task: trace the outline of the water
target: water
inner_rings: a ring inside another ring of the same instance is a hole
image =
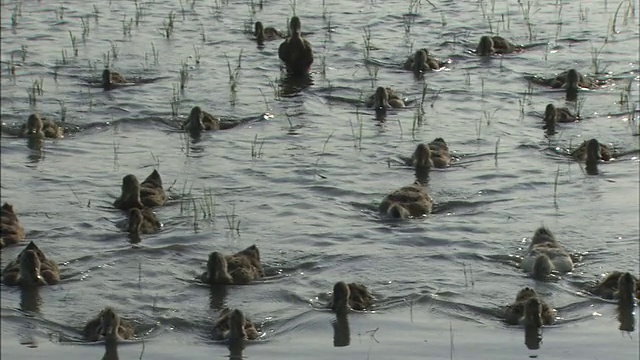
[[[631,80],[630,100],[638,99],[637,13],[624,24],[625,3],[617,15],[616,34],[606,34],[617,3],[537,1],[531,4],[532,37],[516,3],[503,1],[481,5],[492,19],[491,30],[517,43],[536,45],[519,54],[483,61],[468,51],[490,28],[478,2],[425,2],[407,18],[409,2],[327,2],[325,19],[321,2],[297,2],[305,36],[314,45],[313,85],[296,94],[275,98],[271,85],[279,82],[278,40],[259,50],[244,29],[256,20],[283,29],[292,10],[288,1],[268,2],[252,16],[249,4],[184,3],[184,18],[178,2],[157,1],[142,4],[142,18],[123,36],[123,19],[135,18],[135,3],[117,1],[110,3],[22,2],[14,29],[10,19],[18,3],[2,4],[2,123],[23,123],[31,111],[26,90],[43,77],[43,95],[36,95],[36,108],[45,116],[60,120],[64,103],[66,121],[84,129],[61,140],[47,141],[43,153],[27,149],[24,139],[2,136],[2,201],[13,203],[29,238],[62,265],[63,284],[39,289],[40,305],[22,303],[19,290],[2,286],[2,358],[100,358],[105,347],[81,343],[80,328],[104,306],[113,306],[137,324],[138,340],[119,345],[119,357],[156,359],[229,357],[227,347],[208,339],[208,332],[221,305],[240,308],[264,329],[265,337],[244,349],[244,357],[367,358],[450,358],[497,358],[639,358],[637,333],[619,333],[614,304],[581,293],[585,283],[613,270],[639,272],[638,157],[632,155],[601,166],[601,176],[584,176],[580,166],[549,150],[540,119],[547,103],[565,106],[563,92],[528,85],[523,75],[551,75],[572,67],[593,74],[592,48],[602,49],[599,58],[609,74],[607,87],[581,93],[581,123],[560,125],[551,145],[567,148],[593,137],[624,150],[639,148],[625,104],[620,104],[621,93]],[[462,161],[446,171],[433,171],[429,188],[439,211],[426,219],[398,223],[381,220],[375,207],[387,193],[414,180],[411,170],[386,161],[411,153],[417,143],[443,136]],[[133,247],[117,224],[125,216],[111,206],[127,173],[145,178],[156,166],[173,200],[156,211],[165,228]],[[389,112],[386,123],[375,122],[373,112],[356,107],[377,85],[388,86],[419,102],[425,83],[400,69],[412,46],[427,47],[434,56],[452,59],[449,69],[424,76],[428,89],[423,123],[414,128],[415,107]],[[521,254],[534,230],[544,223],[569,250],[586,254],[574,272],[555,282],[535,283],[507,260]],[[202,272],[210,251],[234,252],[256,243],[269,277],[252,285],[228,287],[226,294],[214,293],[192,279]],[[540,350],[526,349],[521,328],[503,325],[498,312],[524,285],[533,287],[559,311],[557,325],[544,328]],[[378,300],[375,312],[349,315],[350,346],[333,347],[332,314],[322,309],[336,280],[366,283]],[[178,108],[181,120],[195,104],[219,116],[256,120],[234,129],[205,135],[201,142],[191,143],[172,123],[171,104],[182,63],[187,63],[189,79]],[[108,53],[112,68],[126,76],[157,80],[152,83],[106,92],[86,84],[98,80]],[[213,189],[216,210],[208,220],[199,208],[196,227],[190,197],[203,202],[207,189]],[[228,64],[234,69],[242,50],[235,105],[231,104]],[[369,71],[363,62],[364,26],[372,32]],[[173,10],[176,24],[168,40],[160,32]],[[2,250],[3,265],[20,251],[20,246]],[[77,38],[78,57],[74,56],[69,30]],[[403,22],[414,19],[407,38]],[[85,41],[81,19],[90,25]],[[9,74],[12,53],[16,77]],[[196,66],[194,45],[202,58]],[[258,121],[265,111],[275,117]],[[240,231],[228,229],[232,218]],[[557,175],[557,198],[554,205],[554,183]]]

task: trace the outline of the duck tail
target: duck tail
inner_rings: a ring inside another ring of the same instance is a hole
[[[406,208],[397,203],[394,203],[388,208],[387,213],[391,218],[400,219],[407,218],[409,217],[409,213]]]
[[[548,255],[544,254],[539,254],[536,258],[533,267],[532,272],[532,276],[534,279],[543,280],[546,276],[550,275],[553,269],[553,265]]]

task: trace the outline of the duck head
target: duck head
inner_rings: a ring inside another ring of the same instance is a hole
[[[210,284],[229,284],[233,282],[231,277],[228,272],[227,263],[225,257],[221,253],[217,252],[212,252],[209,256],[207,264],[207,271],[208,277]]]
[[[1,211],[3,216],[11,215],[15,215],[14,209],[12,205],[8,203],[5,202],[2,206]]]
[[[36,115],[35,113],[30,115],[27,121],[26,128],[27,126],[27,134],[34,134],[41,133],[43,128],[43,123],[41,118],[37,113]]]
[[[203,118],[203,114],[201,108],[198,106],[194,106],[191,111],[189,115],[188,121],[187,128],[191,133],[196,134],[202,132],[205,128],[202,120]]]
[[[265,36],[264,33],[264,28],[263,24],[259,21],[258,20],[255,24],[254,29],[254,35],[258,41],[264,41]]]
[[[543,226],[539,228],[538,228],[534,234],[531,242],[530,247],[541,243],[545,243],[550,242],[555,243],[556,241],[555,237],[549,229]]]
[[[476,54],[481,56],[485,56],[493,54],[495,52],[493,40],[490,36],[482,36],[479,42],[476,50]]]
[[[633,275],[628,272],[623,273],[618,280],[618,291],[619,305],[623,306],[627,305],[632,308],[635,301],[636,284],[636,280]]]
[[[129,227],[128,231],[133,234],[139,234],[140,232],[140,227],[143,221],[143,215],[140,209],[136,208],[131,208],[129,212]]]
[[[332,298],[333,310],[340,316],[346,315],[350,309],[349,303],[350,291],[348,286],[345,282],[341,281],[334,285]]]
[[[21,284],[28,287],[31,286],[36,286],[44,284],[44,280],[40,274],[41,262],[36,251],[32,250],[26,250],[20,254],[20,274]]]
[[[429,147],[423,143],[416,146],[413,156],[416,168],[432,168],[433,164],[431,157],[431,152]]]
[[[544,120],[545,126],[544,124],[543,129],[545,129],[549,135],[555,134],[555,130],[557,115],[557,111],[554,105],[552,104],[548,104],[545,109]]]
[[[99,316],[100,321],[100,325],[97,330],[99,331],[99,335],[104,337],[111,336],[117,336],[117,332],[120,325],[120,318],[118,314],[111,307],[107,307],[102,310]]]
[[[516,301],[518,301],[529,298],[537,298],[537,293],[534,289],[527,287],[525,287],[519,291],[516,297]]]
[[[578,72],[574,69],[570,69],[567,73],[566,78],[566,84],[567,88],[572,89],[577,89],[578,87],[579,76]]]
[[[597,139],[591,139],[587,142],[586,151],[586,161],[587,173],[590,175],[597,175],[598,173],[597,164],[601,157],[600,145]]]
[[[101,84],[103,88],[110,88],[113,84],[111,75],[111,71],[108,69],[104,69],[102,73],[102,81],[101,79],[102,84]]]
[[[542,309],[542,305],[540,301],[537,297],[533,297],[528,300],[527,301],[524,307],[524,322],[525,326],[532,326],[538,328],[542,326],[542,321],[541,317]]]
[[[130,174],[123,177],[122,189],[122,193],[121,198],[125,201],[131,201],[135,202],[137,208],[143,208],[143,206],[140,197],[140,184],[138,180],[135,175]]]
[[[247,335],[244,328],[245,322],[245,317],[242,311],[235,308],[229,315],[228,321],[229,329],[229,338],[230,342],[238,341],[247,339]]]
[[[426,49],[419,49],[414,55],[414,71],[418,71],[422,69],[422,65],[426,63],[427,62],[428,54],[428,50]]]
[[[290,27],[289,25],[292,37],[294,34],[300,35],[301,31],[301,23],[300,19],[297,16],[293,16],[290,21]]]
[[[388,104],[389,96],[386,88],[385,88],[381,86],[376,89],[374,96],[373,106],[376,110],[381,109],[385,109],[390,107],[389,102]]]

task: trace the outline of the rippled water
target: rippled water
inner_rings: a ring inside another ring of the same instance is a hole
[[[36,109],[43,115],[60,121],[64,107],[66,121],[83,129],[58,141],[47,141],[43,153],[27,149],[25,139],[2,136],[2,201],[13,203],[30,239],[62,265],[63,284],[39,289],[39,304],[24,302],[19,290],[2,286],[2,358],[100,358],[105,348],[81,343],[81,326],[107,304],[137,323],[138,340],[119,345],[120,357],[155,359],[228,357],[227,348],[208,339],[209,330],[221,305],[241,308],[262,327],[266,336],[244,349],[244,356],[267,358],[414,358],[511,359],[520,357],[622,359],[639,357],[637,332],[619,334],[614,305],[579,292],[584,284],[611,270],[639,272],[639,160],[632,155],[601,166],[600,176],[586,176],[579,165],[551,151],[540,125],[545,104],[565,105],[563,92],[528,85],[523,75],[551,75],[571,67],[591,75],[593,48],[600,50],[600,67],[606,69],[607,87],[581,93],[582,122],[562,125],[550,145],[566,148],[593,137],[626,151],[640,147],[628,116],[639,96],[637,3],[633,15],[625,2],[616,16],[616,33],[608,32],[619,3],[532,1],[530,33],[517,2],[457,1],[423,2],[408,17],[410,1],[326,1],[301,1],[295,5],[306,37],[314,46],[313,84],[299,92],[276,97],[273,89],[281,80],[276,40],[259,49],[244,28],[257,20],[283,29],[293,10],[288,1],[268,1],[261,7],[215,1],[180,4],[176,1],[144,2],[137,26],[135,2],[6,2],[2,4],[2,123],[23,123],[31,111],[28,95],[35,81],[42,81],[43,94],[36,94]],[[461,159],[452,169],[432,172],[429,187],[438,211],[423,221],[389,222],[380,219],[375,207],[386,193],[413,181],[413,171],[388,160],[410,154],[417,143],[443,136]],[[174,200],[156,211],[165,228],[133,247],[118,224],[125,216],[111,206],[127,173],[145,178],[156,167]],[[540,224],[548,226],[569,250],[586,254],[574,272],[555,282],[535,282],[511,264]],[[250,286],[230,286],[224,294],[194,282],[211,251],[235,252],[256,243],[269,277]],[[523,286],[533,286],[559,311],[557,325],[544,328],[541,349],[534,351],[525,348],[522,328],[505,326],[497,314]],[[350,346],[334,347],[333,315],[321,309],[337,279],[365,283],[378,299],[375,312],[349,315]],[[250,120],[236,129],[209,134],[194,144],[176,129],[170,106],[183,62],[190,76],[183,94],[178,89],[180,119],[196,104],[219,116]],[[428,86],[423,122],[414,126],[416,107],[392,111],[381,124],[360,100],[378,85],[389,86],[419,102],[425,82]],[[413,48],[428,47],[435,56],[452,59],[448,68],[416,80],[398,67]],[[485,60],[471,54],[477,40],[491,30],[518,43],[534,45],[522,53]],[[105,92],[87,84],[98,79],[108,55],[111,67],[127,76],[157,80],[152,83]],[[192,197],[200,205],[211,188],[216,205],[210,219],[199,209],[195,226]],[[235,68],[242,53],[235,101],[230,89],[228,67]],[[160,32],[173,10],[176,24],[169,40]],[[364,61],[364,27],[370,30],[370,59]],[[16,256],[20,246],[2,250],[3,265]],[[629,82],[631,105],[619,102]],[[132,19],[130,34],[123,35],[123,19]],[[69,32],[78,40],[76,57]],[[194,46],[202,57],[196,65]],[[260,121],[266,111],[275,117]],[[239,231],[229,229],[232,217]]]

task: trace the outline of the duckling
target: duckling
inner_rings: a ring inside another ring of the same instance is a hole
[[[226,130],[237,126],[238,124],[231,121],[224,121],[203,110],[198,106],[194,106],[191,111],[189,116],[183,124],[183,129],[189,131],[192,136],[197,137],[204,131],[209,131]]]
[[[131,208],[129,211],[129,221],[128,232],[135,234],[149,234],[157,232],[162,226],[160,222],[153,211],[147,208],[140,209],[136,208]]]
[[[423,142],[417,145],[411,158],[406,158],[405,161],[406,165],[427,170],[428,170],[434,166],[433,157],[429,146],[425,145]]]
[[[14,210],[13,205],[5,202],[0,211],[0,248],[3,248],[4,246],[16,244],[25,238],[25,232]]]
[[[535,232],[526,255],[523,260],[521,265],[523,270],[531,273],[532,277],[536,279],[543,279],[554,270],[561,272],[568,272],[573,270],[573,262],[570,256],[558,243],[551,231],[544,227],[540,227]]]
[[[444,64],[439,61],[435,58],[431,56],[426,48],[424,48],[416,51],[413,55],[408,57],[403,66],[403,69],[412,71],[415,73],[425,72],[431,70],[437,70],[441,68]]]
[[[216,251],[210,254],[207,263],[207,271],[200,276],[201,281],[212,285],[217,284],[247,284],[252,281],[264,276],[258,248],[253,245],[235,254],[226,256]]]
[[[213,331],[213,336],[214,340],[228,340],[230,345],[234,345],[245,340],[254,340],[258,338],[259,334],[255,326],[251,321],[247,319],[242,311],[238,309],[231,310],[228,308],[224,308],[216,322]]]
[[[433,205],[433,200],[426,191],[420,184],[413,184],[401,188],[391,193],[384,198],[379,207],[380,212],[392,218],[399,218],[420,217],[431,213]]]
[[[17,258],[8,264],[3,271],[3,283],[8,286],[16,286],[31,287],[49,285],[54,285],[60,283],[60,271],[58,265],[54,262],[46,258],[43,252],[31,241],[20,253]]]
[[[515,45],[508,41],[502,37],[498,36],[482,36],[480,40],[476,49],[476,54],[482,56],[487,56],[495,54],[509,54],[521,49],[521,47]]]
[[[55,139],[63,137],[63,129],[59,126],[53,121],[42,117],[36,113],[32,113],[28,118],[27,122],[23,124],[20,131],[21,137],[30,137],[35,134],[39,136],[41,132],[46,138],[53,138]]]
[[[119,84],[124,84],[128,82],[123,76],[116,72],[109,69],[104,69],[102,73],[101,85],[104,90],[111,90]]]
[[[624,273],[619,271],[614,271],[606,276],[606,277],[588,289],[589,292],[602,298],[609,300],[620,299],[622,295],[626,295],[630,292],[635,294],[635,295],[640,301],[640,283],[637,278],[628,272]],[[631,288],[631,291],[628,287],[631,282],[635,283],[635,289]],[[625,289],[621,289],[621,285],[627,286]]]
[[[328,307],[339,316],[343,316],[347,314],[350,309],[362,311],[371,307],[373,303],[373,297],[365,286],[357,283],[351,283],[347,284],[343,281],[339,281],[334,285],[332,297]]]
[[[546,304],[539,296],[535,290],[528,287],[526,287],[518,292],[515,302],[507,306],[504,314],[506,323],[510,325],[517,325],[521,324],[527,326],[534,326],[549,325],[553,324],[555,316],[555,311]]]
[[[272,27],[267,27],[265,28],[261,22],[257,21],[254,28],[254,35],[259,44],[265,41],[269,41],[284,38],[286,38],[285,34],[278,30]]]
[[[105,307],[96,317],[87,322],[83,330],[84,338],[92,342],[101,340],[107,337],[113,337],[126,340],[132,338],[134,333],[134,328],[130,323],[119,316],[113,308],[109,307]]]
[[[279,57],[285,64],[289,72],[295,75],[303,75],[308,73],[311,65],[313,62],[313,51],[310,43],[306,39],[302,38],[301,31],[301,24],[300,20],[296,15],[290,19],[290,37],[280,44],[278,52]]]
[[[380,109],[395,108],[400,108],[405,106],[404,100],[394,91],[390,88],[386,88],[381,86],[376,89],[375,93],[370,96],[367,101],[366,106],[370,108]]]
[[[128,210],[135,207],[141,209],[144,207],[153,207],[163,205],[167,200],[167,195],[163,189],[161,177],[156,169],[140,184],[136,176],[131,174],[127,175],[123,178],[122,191],[121,196],[114,201],[114,206],[122,210]]]

